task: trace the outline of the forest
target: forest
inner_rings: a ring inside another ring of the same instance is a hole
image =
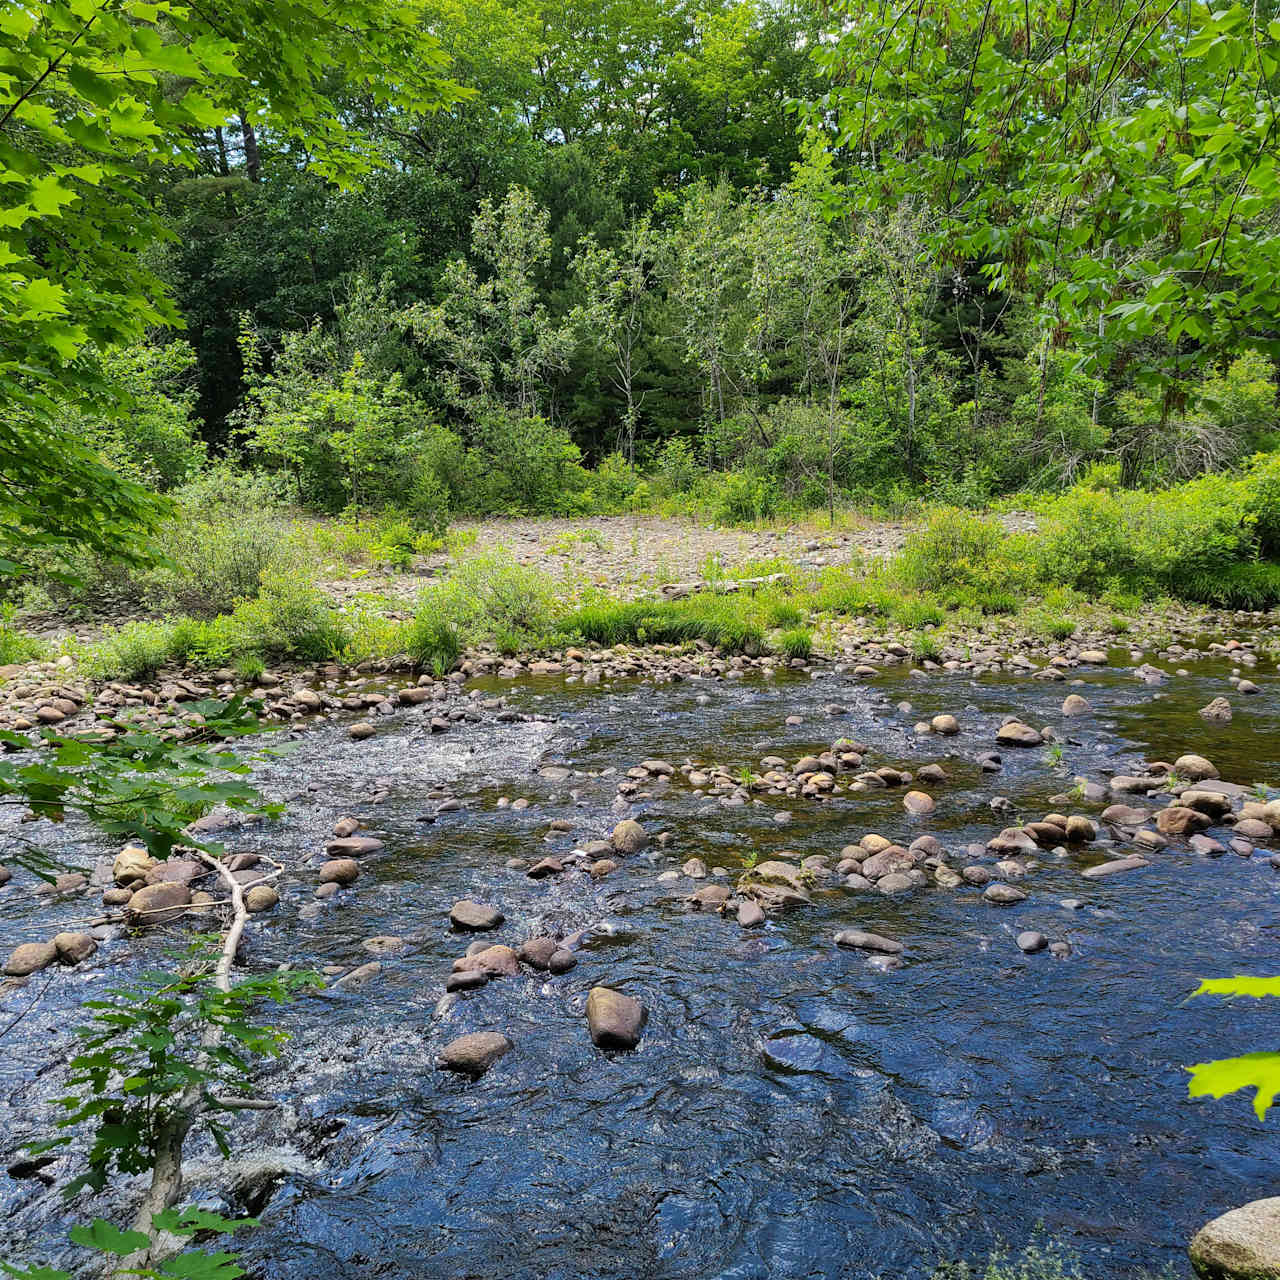
[[[409,1276],[813,1280],[1147,1280],[1280,1275],[1270,1110],[1280,1086],[1268,1014],[1274,974],[1280,777],[1280,18],[1269,5],[1139,0],[165,0],[0,0],[0,1131],[1,1273],[29,1279]]]

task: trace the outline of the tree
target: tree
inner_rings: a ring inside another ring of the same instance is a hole
[[[104,553],[129,554],[136,525],[154,523],[163,509],[142,487],[122,480],[54,426],[57,403],[73,400],[102,412],[120,404],[120,394],[96,353],[139,340],[149,327],[176,324],[179,316],[146,255],[167,231],[150,189],[157,176],[198,165],[200,135],[236,118],[258,143],[265,134],[306,150],[316,168],[339,183],[368,172],[378,158],[370,144],[348,130],[326,85],[357,86],[408,117],[455,100],[461,91],[444,76],[445,60],[436,41],[422,29],[416,0],[352,0],[336,12],[322,0],[283,0],[266,8],[250,0],[222,0],[212,20],[202,9],[172,0],[48,0],[38,5],[7,5],[0,13],[0,173],[7,197],[0,218],[0,389],[0,478],[4,540],[18,553],[37,545],[83,544]]]
[[[472,223],[472,251],[484,268],[484,276],[462,257],[447,266],[442,283],[444,298],[437,306],[414,306],[406,315],[420,337],[442,352],[449,369],[450,394],[455,403],[470,409],[475,417],[497,405],[518,417],[534,417],[548,410],[548,375],[566,367],[576,341],[572,325],[554,320],[541,296],[540,278],[550,263],[549,217],[526,188],[513,185],[500,205],[484,199]]]
[[[634,465],[636,431],[643,392],[636,394],[637,359],[644,331],[645,309],[653,289],[657,241],[650,219],[646,216],[626,231],[619,250],[603,248],[589,237],[583,241],[572,266],[587,300],[575,309],[574,320],[585,342],[602,351],[610,363],[610,377],[616,391],[624,398],[624,410],[619,445],[628,462]]]
[[[979,268],[993,290],[1025,293],[1042,313],[1041,330],[1053,343],[1082,349],[1099,373],[1126,377],[1158,395],[1164,417],[1177,410],[1203,368],[1247,346],[1276,354],[1280,320],[1280,227],[1271,214],[1280,191],[1276,86],[1280,57],[1280,23],[1238,3],[1218,10],[1198,0],[1153,11],[1141,0],[1028,7],[1019,0],[962,0],[933,8],[907,4],[893,13],[867,0],[846,0],[817,56],[829,77],[830,91],[810,104],[809,123],[839,144],[848,165],[851,196],[864,207],[896,206],[909,197],[927,203],[939,218],[933,243],[944,266]]]

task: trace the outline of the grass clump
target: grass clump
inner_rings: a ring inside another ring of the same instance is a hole
[[[16,664],[33,661],[46,655],[47,647],[40,639],[22,631],[14,625],[16,610],[14,604],[8,603],[0,607],[0,665]]]
[[[800,627],[787,630],[780,635],[777,642],[777,648],[780,654],[789,659],[809,659],[813,649],[813,634],[806,628]]]
[[[416,667],[421,670],[428,670],[439,679],[452,670],[461,656],[463,649],[462,635],[457,622],[444,614],[424,597],[405,631],[404,648]]]
[[[648,644],[683,644],[701,641],[725,652],[755,655],[765,651],[764,626],[758,614],[758,604],[750,597],[702,593],[677,601],[603,601],[585,605],[561,620],[561,632],[606,647],[622,643]]]
[[[107,628],[98,643],[82,654],[82,668],[91,678],[135,680],[152,675],[173,657],[175,635],[173,623],[135,621],[118,628]]]

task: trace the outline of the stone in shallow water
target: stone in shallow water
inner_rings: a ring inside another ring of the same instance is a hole
[[[462,1036],[442,1048],[439,1060],[440,1067],[475,1077],[481,1075],[499,1059],[515,1047],[505,1035],[495,1032],[477,1032]]]
[[[33,942],[19,945],[12,951],[4,967],[4,972],[11,976],[26,976],[43,969],[54,963],[58,957],[57,949],[52,942]]]
[[[891,955],[900,954],[904,949],[904,944],[897,940],[871,932],[855,929],[841,931],[835,935],[835,941],[840,946]]]
[[[648,1013],[638,1000],[612,989],[598,986],[592,988],[588,997],[586,1012],[591,1039],[597,1047],[608,1049],[631,1049],[637,1045]]]
[[[476,931],[486,931],[496,928],[502,924],[505,918],[502,912],[496,908],[480,904],[470,900],[460,900],[454,904],[449,915],[454,928]]]
[[[1020,950],[1028,954],[1032,954],[1048,948],[1048,939],[1039,931],[1028,930],[1017,934],[1016,943]]]
[[[1097,879],[1142,868],[1150,865],[1147,859],[1135,855],[1111,860],[1083,870],[1081,874],[1086,878]]]
[[[1204,1280],[1269,1280],[1280,1275],[1280,1197],[1272,1197],[1251,1202],[1216,1218],[1196,1233],[1190,1244],[1189,1255],[1196,1274]]]
[[[1003,882],[997,881],[988,885],[983,895],[986,900],[996,905],[1011,905],[1025,900],[1028,896],[1025,892]]]

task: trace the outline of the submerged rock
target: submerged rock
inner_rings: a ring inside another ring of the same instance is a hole
[[[838,946],[874,952],[886,955],[897,955],[903,952],[904,944],[897,940],[871,932],[855,929],[849,929],[836,933],[835,940]]]

